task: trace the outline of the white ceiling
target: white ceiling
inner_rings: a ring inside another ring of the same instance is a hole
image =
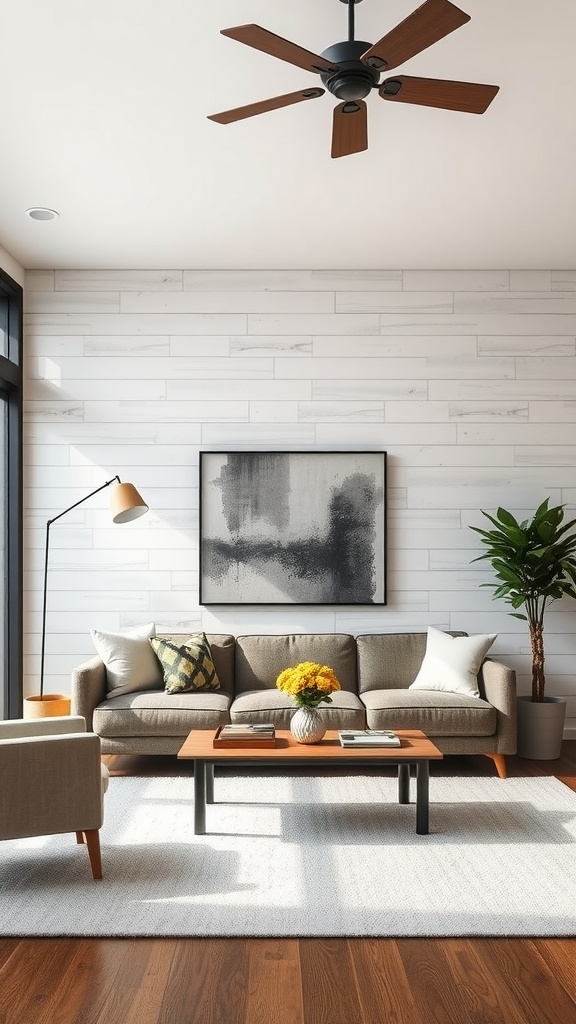
[[[0,242],[25,268],[495,268],[576,267],[576,3],[572,0],[464,0],[458,4],[473,20],[402,66],[398,73],[497,84],[501,91],[483,116],[382,101],[375,90],[369,98],[369,151],[336,160],[330,158],[332,110],[337,101],[331,95],[224,126],[208,121],[205,115],[322,83],[316,76],[220,35],[219,29],[254,22],[316,53],[347,37],[347,7],[338,0],[205,0],[18,0],[2,5],[0,78]],[[356,38],[374,42],[417,7],[419,0],[365,0],[356,6]],[[59,220],[34,222],[24,212],[33,205],[58,209]]]

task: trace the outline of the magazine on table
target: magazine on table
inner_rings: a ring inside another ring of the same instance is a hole
[[[339,730],[339,737],[341,746],[350,748],[355,747],[401,747],[400,737],[391,730],[366,730]]]

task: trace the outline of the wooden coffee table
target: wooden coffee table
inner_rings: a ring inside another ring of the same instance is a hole
[[[443,755],[423,732],[416,730],[397,730],[401,742],[401,748],[342,748],[336,731],[328,731],[320,742],[315,744],[299,744],[288,731],[277,730],[275,748],[239,747],[227,748],[213,747],[214,730],[192,730],[178,753],[178,758],[194,760],[194,834],[201,835],[206,833],[206,804],[214,802],[214,764],[264,764],[283,769],[288,775],[291,765],[310,765],[344,767],[347,763],[352,766],[390,763],[398,765],[398,803],[406,804],[410,803],[410,764],[416,765],[416,834],[429,834],[429,761],[442,759]]]

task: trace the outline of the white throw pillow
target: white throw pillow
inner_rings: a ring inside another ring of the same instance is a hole
[[[132,629],[125,634],[111,633],[91,629],[91,635],[96,651],[106,666],[108,698],[140,690],[163,689],[163,679],[162,668],[149,643],[149,639],[155,636],[155,624],[151,623]]]
[[[419,672],[410,688],[453,692],[475,697],[479,696],[477,676],[484,658],[498,635],[480,635],[465,637],[455,637],[429,626],[428,631],[426,653]]]

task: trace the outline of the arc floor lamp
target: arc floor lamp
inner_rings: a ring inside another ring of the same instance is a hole
[[[119,476],[115,476],[46,522],[42,623],[40,681],[40,696],[28,698],[25,702],[30,717],[46,715],[47,711],[42,708],[42,703],[52,701],[57,703],[54,714],[68,713],[58,707],[58,702],[64,708],[68,699],[59,695],[44,695],[45,648],[46,632],[47,594],[49,556],[50,534],[51,527],[56,521],[106,488],[115,485],[110,492],[110,505],[113,524],[122,524],[135,520],[148,512],[148,506],[132,483],[122,483]],[[32,711],[27,701],[40,702]]]

